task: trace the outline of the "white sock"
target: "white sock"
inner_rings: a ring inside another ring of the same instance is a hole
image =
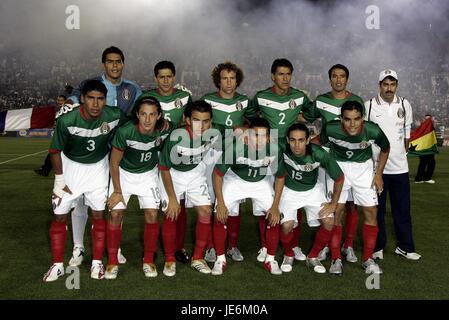
[[[79,199],[76,204],[76,205],[71,215],[72,221],[72,229],[74,246],[82,247],[84,248],[83,240],[84,238],[85,227],[87,222],[88,216],[87,212],[88,208],[84,203],[83,198]]]
[[[265,261],[266,262],[274,261],[274,256],[272,255],[267,254]]]
[[[219,261],[226,262],[226,257],[224,254],[222,255],[217,256],[217,263]]]

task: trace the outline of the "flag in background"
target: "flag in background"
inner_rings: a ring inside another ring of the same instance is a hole
[[[432,119],[428,118],[417,128],[411,133],[409,144],[408,156],[419,156],[433,154],[438,153],[437,142],[436,134],[433,125]]]
[[[55,107],[38,107],[36,108],[32,108],[12,110],[5,111],[0,113],[0,132],[7,131],[16,131],[24,129],[29,129],[52,128],[54,124],[55,118]]]

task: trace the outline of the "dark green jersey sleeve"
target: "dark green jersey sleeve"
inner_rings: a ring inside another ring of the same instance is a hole
[[[318,146],[314,146],[317,157],[320,162],[321,166],[325,169],[328,175],[335,181],[343,175],[343,173],[337,162],[332,156],[332,155],[327,152],[320,147]]]

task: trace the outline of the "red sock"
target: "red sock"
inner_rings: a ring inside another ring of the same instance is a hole
[[[115,225],[108,221],[107,224],[107,237],[106,237],[108,256],[108,264],[111,265],[117,265],[119,264],[117,254],[118,254],[118,250],[120,246],[122,234],[121,225]]]
[[[215,248],[217,256],[225,254],[225,247],[226,239],[227,229],[226,225],[222,223],[217,220],[214,221],[213,229],[214,229],[213,233]],[[228,223],[229,221],[229,216],[228,218]]]
[[[284,232],[280,231],[280,235],[279,237],[284,249],[284,254],[287,256],[292,257],[294,256],[294,252],[292,250],[293,246],[292,246],[294,235],[293,231],[288,233],[289,234],[284,234]]]
[[[266,221],[265,216],[260,216],[259,219],[259,227],[260,235],[261,247],[266,247],[265,235],[266,227]]]
[[[332,231],[325,229],[322,225],[317,232],[316,234],[314,243],[312,248],[308,256],[310,258],[316,258],[321,250],[326,246],[330,240],[332,235]]]
[[[204,255],[204,251],[208,241],[209,236],[211,232],[211,225],[210,221],[207,223],[202,222],[198,220],[196,224],[196,236],[194,253],[192,259],[192,260],[203,259]]]
[[[50,232],[51,248],[53,259],[53,263],[63,263],[65,243],[67,235],[67,227],[66,222],[61,222],[53,221],[50,228]]]
[[[175,262],[175,248],[176,226],[176,220],[174,221],[165,217],[164,217],[162,229],[162,235],[165,254],[165,261],[168,262]]]
[[[158,221],[155,222],[157,223],[145,223],[144,236],[144,256],[143,263],[154,263],[154,255],[157,250],[157,243],[159,235],[159,228],[160,226]]]
[[[228,230],[228,247],[231,248],[237,247],[238,237],[240,225],[240,215],[238,216],[228,216],[227,224]]]
[[[211,232],[209,234],[206,246],[205,248],[208,249],[214,248],[214,232],[213,221],[215,220],[212,216],[211,219]]]
[[[379,227],[370,225],[364,224],[363,225],[362,229],[363,245],[364,245],[363,252],[363,263],[367,260],[372,257],[376,243],[378,232],[378,228]]]
[[[344,248],[351,247],[353,247],[353,241],[355,237],[357,231],[358,221],[359,214],[358,213],[357,207],[355,207],[352,211],[348,211],[346,215],[345,235],[345,239]]]
[[[278,223],[275,227],[268,225],[266,229],[266,241],[267,253],[274,256],[276,253],[277,248],[279,240],[279,236],[280,228]]]
[[[342,226],[339,226],[335,225],[332,232],[331,238],[329,242],[329,247],[331,251],[332,259],[332,260],[341,259],[341,255],[340,248],[342,236]]]
[[[102,260],[104,251],[105,250],[106,236],[106,221],[103,217],[99,219],[93,219],[91,235],[92,236],[93,254],[93,260]]]
[[[181,200],[181,204],[180,202],[181,208],[180,213],[177,218],[176,223],[176,232],[175,245],[175,249],[176,251],[180,250],[184,248],[185,239],[187,224],[187,212],[186,214],[187,209],[185,207],[185,200]]]

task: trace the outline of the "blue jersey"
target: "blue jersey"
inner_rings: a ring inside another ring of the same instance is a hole
[[[142,94],[140,87],[135,83],[129,80],[122,78],[118,84],[114,84],[107,80],[104,74],[100,77],[93,78],[93,80],[98,80],[102,81],[108,90],[106,100],[106,104],[110,106],[115,106],[120,108],[124,113],[128,114],[130,113],[137,98],[139,96]],[[78,89],[74,89],[72,96],[68,97],[75,103],[80,103],[79,101],[82,87],[87,80],[84,80],[80,85]]]

